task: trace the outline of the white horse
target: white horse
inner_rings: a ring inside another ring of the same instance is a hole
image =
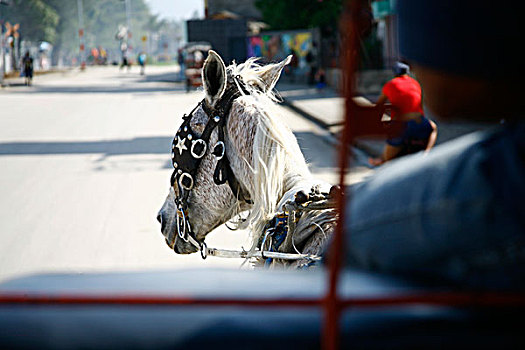
[[[177,225],[191,227],[191,234],[200,244],[213,229],[229,221],[244,210],[250,212],[245,219],[238,221],[241,227],[250,229],[252,241],[251,252],[262,249],[272,250],[271,243],[263,241],[269,228],[275,225],[275,218],[289,215],[292,203],[298,210],[292,219],[288,216],[284,237],[274,251],[285,253],[296,253],[320,255],[324,252],[327,242],[333,231],[336,218],[335,210],[324,206],[319,209],[305,211],[301,209],[317,199],[333,199],[333,193],[327,196],[331,188],[329,184],[314,178],[310,172],[293,133],[281,120],[273,89],[285,65],[290,62],[291,56],[277,64],[259,65],[256,59],[250,59],[242,64],[226,66],[218,53],[210,51],[203,67],[203,82],[205,98],[193,111],[187,124],[194,135],[187,135],[180,129],[174,141],[173,153],[175,167],[179,166],[175,158],[187,154],[183,152],[197,153],[189,140],[196,139],[202,135],[213,114],[212,110],[221,104],[230,103],[222,131],[225,148],[225,156],[228,160],[232,175],[238,184],[235,188],[226,184],[217,185],[213,180],[213,175],[220,159],[212,148],[221,140],[220,126],[212,131],[194,175],[187,184],[180,182],[187,180],[182,176],[173,181],[172,186],[158,216],[166,242],[176,253],[183,254],[198,252],[198,247],[177,234]],[[270,261],[273,266],[283,265],[296,267],[310,265],[308,260],[289,261],[274,259]],[[234,90],[235,94],[228,102],[224,102],[226,94]],[[184,197],[184,210],[177,200]]]

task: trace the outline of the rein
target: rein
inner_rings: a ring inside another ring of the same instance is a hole
[[[307,267],[316,262],[320,261],[323,257],[316,255],[300,253],[295,247],[293,235],[296,225],[303,213],[321,210],[329,210],[334,209],[336,204],[335,200],[336,192],[340,189],[336,186],[332,186],[329,193],[320,192],[319,187],[313,186],[309,195],[303,191],[299,191],[295,193],[293,201],[289,200],[283,204],[284,211],[277,214],[268,224],[259,244],[259,250],[249,251],[243,250],[231,250],[215,248],[209,248],[205,242],[200,242],[189,233],[185,241],[190,243],[199,249],[202,259],[212,256],[224,258],[241,258],[245,259],[256,258],[265,260],[265,265],[269,266],[274,259],[287,260],[291,261],[304,260],[308,262],[302,266]],[[291,245],[298,253],[287,253],[276,251],[282,245],[285,250]],[[276,246],[273,243],[275,236],[279,231],[283,237]],[[333,222],[337,221],[335,213],[328,218],[323,223]],[[312,224],[323,230],[316,222]],[[177,214],[183,217],[186,215],[182,212]],[[180,230],[178,234],[182,238]],[[266,249],[266,242],[268,242],[268,246]]]
[[[289,200],[283,205],[284,211],[276,214],[274,218],[270,220],[259,243],[259,250],[249,251],[243,250],[232,250],[213,248],[209,248],[204,242],[200,242],[191,235],[188,235],[186,242],[190,243],[200,250],[201,257],[205,259],[209,256],[225,258],[241,258],[245,259],[256,258],[265,259],[265,266],[269,266],[274,259],[289,260],[308,260],[305,266],[309,266],[313,263],[320,261],[322,257],[310,254],[303,254],[298,252],[293,241],[293,235],[296,225],[303,213],[321,210],[334,209],[336,204],[335,197],[338,190],[338,186],[333,186],[329,193],[320,192],[318,187],[314,186],[309,194],[299,191],[295,193],[293,201]],[[292,246],[298,253],[286,253],[277,251],[282,244],[283,247]],[[278,245],[273,244],[273,240],[277,238],[275,233],[279,233],[283,237],[278,240]],[[335,213],[327,220],[324,223],[337,221]],[[319,224],[312,224],[320,228]],[[182,217],[186,214],[181,213]]]

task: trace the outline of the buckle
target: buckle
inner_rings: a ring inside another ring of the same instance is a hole
[[[180,187],[188,191],[189,191],[193,188],[194,182],[192,177],[189,173],[185,172],[184,174],[183,172],[179,178],[179,183]],[[189,180],[189,184],[185,184],[183,180],[187,179]]]
[[[208,249],[206,244],[204,241],[201,243],[200,250],[201,257],[204,261],[207,257],[208,253]]]
[[[215,146],[213,152],[213,153],[217,158],[217,160],[221,160],[224,156],[225,152],[225,146],[223,141],[218,141]],[[220,150],[219,148],[220,146]]]
[[[207,147],[205,141],[201,139],[197,139],[192,141],[192,145],[190,150],[191,154],[194,158],[199,159],[203,157],[205,155]],[[202,145],[202,150],[200,153],[196,153],[195,151],[195,147],[198,145]]]
[[[178,236],[185,241],[187,241],[186,234],[186,217],[183,209],[181,208],[177,208],[177,221],[176,223]]]

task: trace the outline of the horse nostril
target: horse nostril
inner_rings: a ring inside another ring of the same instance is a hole
[[[160,213],[157,215],[157,219],[158,221],[161,225],[161,232],[164,233],[166,227],[167,221],[162,213]]]

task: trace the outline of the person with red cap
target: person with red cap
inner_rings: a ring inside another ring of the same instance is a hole
[[[405,276],[424,276],[425,280],[444,281],[467,288],[508,290],[525,289],[525,167],[525,99],[521,96],[525,76],[518,44],[522,41],[521,12],[515,10],[509,2],[501,3],[470,0],[430,0],[420,1],[396,0],[400,55],[410,64],[422,87],[426,114],[444,121],[462,121],[492,123],[492,128],[465,135],[437,146],[426,155],[416,154],[385,164],[367,179],[351,188],[345,218],[347,265]]]
[[[434,146],[437,138],[437,127],[435,123],[424,116],[422,105],[422,91],[419,83],[409,75],[409,66],[401,62],[396,62],[393,66],[393,70],[395,77],[384,85],[381,93],[375,105],[380,108],[388,101],[391,103],[391,120],[389,123],[389,135],[381,158],[369,158],[370,165],[376,166],[393,159],[401,156],[418,152],[423,150],[427,152]]]

